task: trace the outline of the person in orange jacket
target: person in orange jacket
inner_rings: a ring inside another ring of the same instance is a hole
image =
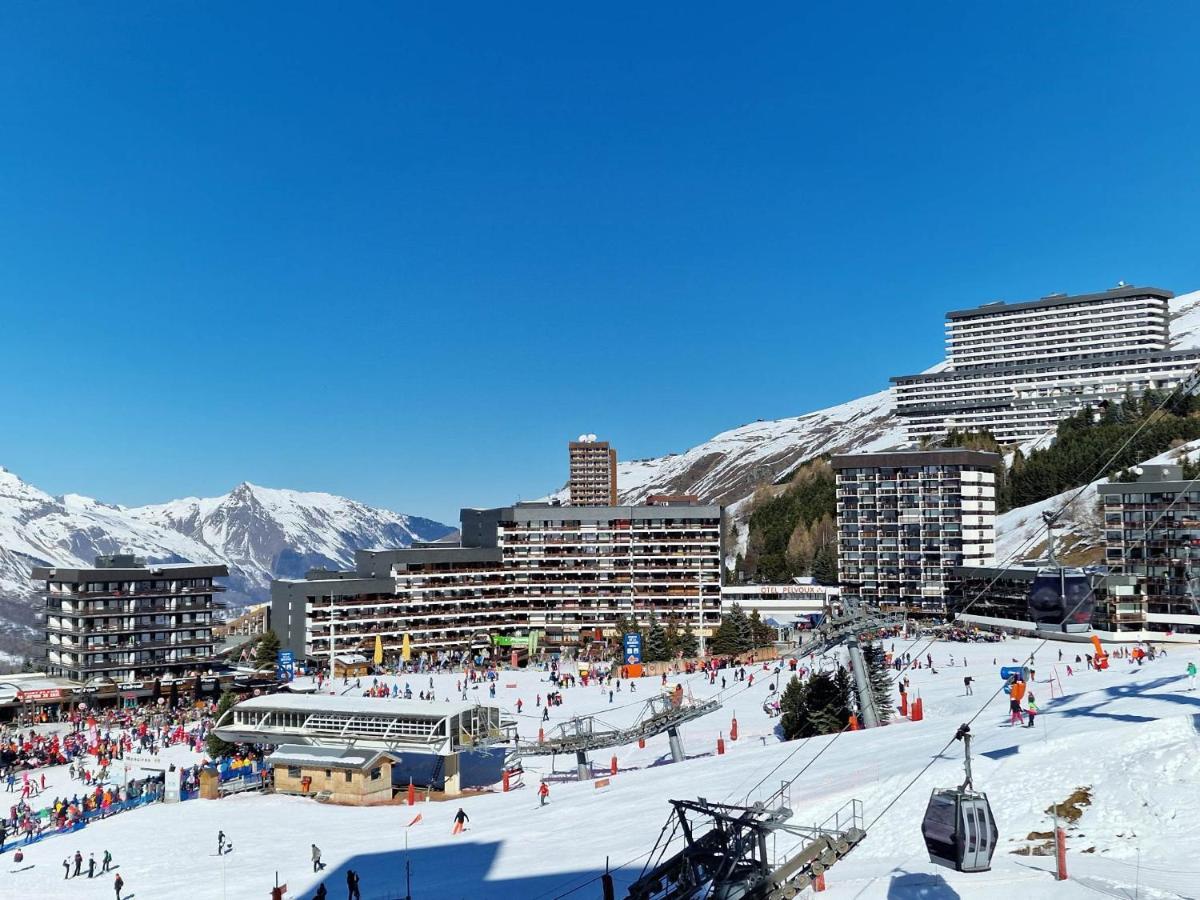
[[[543,780],[540,784],[538,791],[541,806],[544,806],[548,802],[549,789],[547,783]]]

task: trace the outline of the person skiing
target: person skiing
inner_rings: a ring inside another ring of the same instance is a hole
[[[224,847],[226,838],[225,834],[223,830],[219,830],[218,839],[218,855],[223,855],[224,851]]]
[[[74,870],[73,877],[79,877],[81,874],[81,870],[83,859],[82,854],[77,850],[74,856]]]
[[[359,885],[359,878],[358,873],[353,870],[347,870],[347,878],[348,900],[361,900]]]
[[[972,687],[973,677],[967,676],[963,678],[965,690],[965,696],[973,696],[973,691]]]
[[[64,859],[63,863],[64,871],[64,881],[70,877],[70,857]]]
[[[107,849],[103,852],[101,873],[106,873],[110,871],[112,860],[112,855]]]
[[[1028,723],[1026,727],[1033,728],[1038,709],[1035,698],[1033,694],[1028,695],[1027,707]]]
[[[540,800],[540,806],[545,806],[548,800],[549,790],[547,783],[543,780],[540,784],[538,791],[538,793]]]
[[[465,823],[469,821],[469,818],[463,809],[460,807],[457,811],[454,817],[454,825],[452,830],[452,834],[457,834],[463,831],[465,827]]]
[[[320,871],[321,867],[321,851],[315,843],[311,845],[311,855],[314,873]]]
[[[94,878],[95,872],[96,862],[94,857],[94,853],[90,853],[88,863],[88,879]]]
[[[1189,661],[1186,671],[1189,681],[1189,691],[1194,691],[1196,686],[1197,667],[1195,661]]]
[[[123,879],[119,873],[115,875],[114,884],[114,888],[116,896],[116,900],[121,900],[121,892],[124,886]]]

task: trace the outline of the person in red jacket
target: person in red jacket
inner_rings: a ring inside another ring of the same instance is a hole
[[[548,802],[549,789],[544,779],[540,784],[538,791],[541,806],[544,806]]]

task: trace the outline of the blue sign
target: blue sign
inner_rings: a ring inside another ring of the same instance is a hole
[[[280,649],[277,653],[276,675],[278,679],[291,681],[294,677],[294,655],[293,651]]]
[[[623,635],[623,654],[625,663],[630,665],[642,663],[642,636],[638,633],[629,633]]]

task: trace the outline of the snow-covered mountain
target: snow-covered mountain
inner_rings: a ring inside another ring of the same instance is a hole
[[[266,488],[243,482],[228,494],[213,498],[191,498],[126,510],[128,517],[151,528],[172,531],[202,546],[231,567],[230,589],[252,598],[262,598],[273,577],[300,577],[312,567],[344,567],[352,564],[355,549],[408,546],[414,541],[434,541],[453,533],[456,529],[428,519],[395,513],[331,494]]]
[[[131,552],[157,562],[228,563],[230,570],[228,600],[264,599],[271,578],[298,576],[312,566],[350,566],[355,549],[406,546],[414,540],[437,540],[455,530],[432,520],[402,515],[329,494],[270,489],[244,483],[226,495],[213,498],[189,498],[160,505],[132,508],[111,505],[75,494],[54,498],[0,467],[0,601],[30,598],[29,567],[34,564],[91,565],[98,554]],[[0,617],[22,620],[18,605],[10,604],[0,611]]]
[[[618,485],[622,503],[639,502],[654,493],[693,493],[708,501],[730,505],[750,495],[756,486],[766,481],[779,481],[804,462],[821,454],[845,452],[866,452],[904,445],[905,439],[903,424],[896,414],[892,391],[888,390],[796,417],[751,423],[720,434],[684,452],[655,458],[618,462]],[[1200,349],[1200,291],[1179,295],[1170,301],[1172,345],[1174,349]],[[926,371],[938,371],[943,364],[939,363]],[[565,497],[565,491],[558,491],[553,497]]]

